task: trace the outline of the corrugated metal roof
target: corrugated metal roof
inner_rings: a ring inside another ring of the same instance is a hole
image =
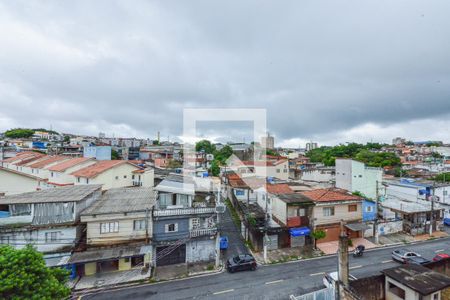
[[[145,187],[131,187],[127,188],[121,188],[111,189],[104,193],[101,198],[83,212],[82,215],[93,215],[100,214],[119,213],[141,211],[149,210],[154,206],[156,197],[153,189]]]
[[[94,261],[98,261],[110,259],[117,259],[121,258],[128,257],[138,256],[143,254],[141,249],[147,251],[149,248],[145,246],[128,246],[124,247],[120,247],[110,248],[103,249],[89,250],[82,252],[77,252],[73,253],[71,257],[68,262],[68,263],[72,264],[77,263],[82,263]]]
[[[7,204],[30,203],[42,203],[65,202],[75,202],[80,201],[94,192],[101,189],[102,185],[77,185],[75,186],[69,186],[54,188],[47,189],[39,191],[6,196],[0,198],[0,204]]]

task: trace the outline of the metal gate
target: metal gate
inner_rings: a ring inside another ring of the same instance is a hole
[[[185,263],[186,261],[186,244],[184,244],[177,247],[168,253],[167,254],[167,249],[172,246],[168,246],[158,247],[156,250],[156,255],[157,259],[156,264],[157,266],[161,266],[175,264]]]

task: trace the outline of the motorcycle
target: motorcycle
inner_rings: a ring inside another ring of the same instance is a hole
[[[363,245],[359,245],[354,249],[353,256],[354,257],[362,257],[365,249],[365,246]]]

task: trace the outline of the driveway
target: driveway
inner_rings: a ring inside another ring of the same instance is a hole
[[[219,228],[221,236],[227,236],[229,241],[228,249],[224,251],[222,259],[225,260],[236,255],[250,253],[245,245],[242,237],[238,229],[232,219],[230,211],[227,206],[225,213],[221,217],[221,221],[219,225]]]

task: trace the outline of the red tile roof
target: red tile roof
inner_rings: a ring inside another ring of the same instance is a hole
[[[18,153],[15,157],[13,157],[3,160],[3,162],[7,163],[11,163],[17,161],[34,157],[38,157],[43,156],[43,154],[36,152],[28,151],[24,151],[26,152],[22,152]]]
[[[299,193],[305,196],[314,201],[320,202],[324,202],[345,201],[358,200],[362,201],[362,198],[358,196],[350,194],[345,190],[339,189],[315,189],[317,190],[306,191]]]
[[[92,159],[88,158],[78,157],[80,158],[73,158],[63,162],[57,164],[52,166],[53,167],[48,168],[48,170],[58,172],[62,172],[72,167]]]
[[[267,192],[273,194],[291,194],[295,192],[290,188],[288,184],[283,183],[281,184],[267,184],[266,187]]]
[[[70,174],[77,177],[91,178],[95,177],[104,172],[114,167],[124,164],[128,164],[132,165],[132,164],[126,161],[122,160],[107,160],[103,161],[100,161],[90,166],[81,169]]]
[[[28,164],[27,167],[36,168],[42,168],[48,165],[53,163],[70,159],[70,157],[66,156],[46,156],[45,158],[38,161],[34,163]]]

